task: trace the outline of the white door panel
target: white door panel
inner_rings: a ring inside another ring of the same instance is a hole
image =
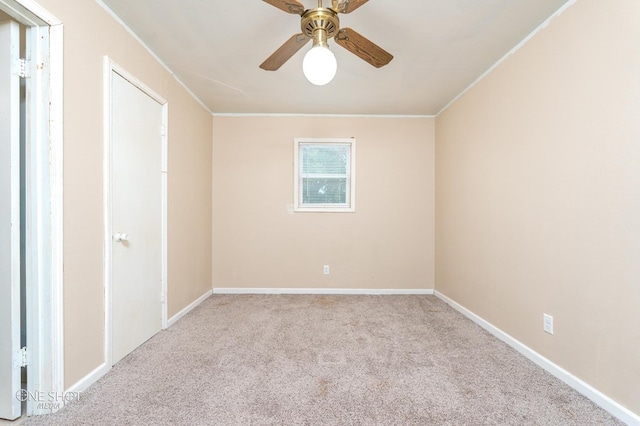
[[[16,395],[21,385],[21,371],[19,363],[20,335],[20,156],[19,148],[20,144],[20,104],[19,77],[11,71],[19,58],[19,25],[13,22],[0,23],[0,418],[13,420],[21,416],[21,404]]]
[[[112,72],[112,126],[111,130],[112,148],[111,170],[112,212],[112,363],[114,364],[162,329],[162,318],[162,137],[163,109],[162,105],[115,72]]]

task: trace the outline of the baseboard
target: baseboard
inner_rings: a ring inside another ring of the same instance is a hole
[[[167,328],[170,327],[205,300],[212,295],[213,290],[209,290],[187,306],[170,318],[167,322]]]
[[[434,289],[365,289],[331,288],[213,288],[213,294],[298,294],[317,295],[321,294],[344,295],[350,294],[353,295],[434,295]]]
[[[576,377],[566,370],[541,355],[503,331],[438,291],[434,291],[435,296],[439,298],[477,324],[513,348],[521,354],[592,401],[622,421],[630,425],[640,425],[640,416],[620,404],[580,379]]]
[[[82,392],[101,378],[108,372],[110,371],[110,367],[107,363],[103,363],[84,377],[66,389],[66,392]],[[201,303],[212,294],[212,290],[209,290],[197,299],[168,320],[168,325],[169,327]]]
[[[91,372],[68,388],[65,392],[83,392],[90,386],[96,382],[106,374],[110,370],[110,366],[105,362],[96,368]]]

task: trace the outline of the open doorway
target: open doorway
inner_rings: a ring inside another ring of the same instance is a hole
[[[0,0],[0,22],[5,22],[5,48],[1,52],[0,62],[4,71],[2,100],[4,134],[0,141],[0,156],[8,171],[0,177],[0,187],[4,192],[0,229],[7,238],[3,238],[0,289],[3,301],[0,327],[0,418],[15,419],[25,413],[29,415],[49,413],[59,407],[41,405],[35,395],[63,392],[62,295],[62,24],[32,0]]]

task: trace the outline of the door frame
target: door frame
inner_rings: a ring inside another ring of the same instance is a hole
[[[162,109],[161,154],[161,246],[161,297],[162,329],[167,329],[167,206],[168,122],[168,102],[145,84],[116,63],[109,56],[105,56],[103,69],[104,91],[104,162],[103,166],[104,178],[104,186],[103,190],[104,198],[104,275],[105,297],[105,359],[107,370],[113,366],[112,359],[112,307],[112,266],[113,233],[112,222],[112,139],[111,135],[112,113],[111,109],[112,101],[112,74],[116,73],[160,104]]]
[[[32,0],[0,0],[0,8],[17,22],[26,26],[27,70],[26,175],[27,228],[26,233],[26,278],[30,288],[26,296],[27,318],[28,377],[27,392],[64,392],[63,289],[63,26],[61,21]],[[37,402],[30,397],[27,401],[27,415],[46,414],[52,410],[37,409]]]

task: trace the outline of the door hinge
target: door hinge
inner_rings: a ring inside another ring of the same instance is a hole
[[[21,78],[25,78],[29,77],[28,72],[28,62],[26,59],[20,58],[18,59],[17,59],[14,65],[14,69],[13,73]]]
[[[24,367],[28,366],[29,362],[28,357],[28,352],[27,347],[23,347],[17,352],[19,352],[17,357],[16,358],[16,367]]]

